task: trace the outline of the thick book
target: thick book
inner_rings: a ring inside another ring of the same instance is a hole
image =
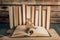
[[[48,36],[49,38],[49,33],[48,32],[44,27],[36,26],[35,25],[36,29],[32,28],[26,30],[26,26],[24,25],[21,25],[17,26],[17,27],[12,36],[13,37],[17,37],[28,36],[32,37],[36,36],[40,36],[38,37],[43,36],[41,37]],[[22,27],[23,27],[23,28],[22,29]]]

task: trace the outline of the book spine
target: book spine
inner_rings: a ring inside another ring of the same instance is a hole
[[[43,27],[45,28],[46,16],[46,10],[42,10],[42,14],[43,18],[42,17],[43,21]]]
[[[27,6],[27,19],[31,19],[31,6]]]
[[[19,6],[19,24],[22,25],[22,13],[21,6]]]
[[[41,12],[41,6],[39,6],[39,26],[41,26],[41,15],[42,17]]]
[[[10,25],[11,30],[13,27],[13,6],[10,6],[9,9],[9,13]]]
[[[19,9],[18,11],[18,6],[14,6],[14,26],[18,26],[18,15],[19,11],[18,13]]]
[[[32,22],[34,25],[34,20],[35,8],[36,7],[32,6]]]
[[[38,26],[38,12],[39,14],[38,9],[36,9],[35,18],[35,26]]]
[[[47,30],[49,30],[50,26],[50,6],[48,6],[47,9]]]
[[[24,3],[22,7],[23,9],[23,25],[24,25],[26,20],[25,11],[25,7]]]

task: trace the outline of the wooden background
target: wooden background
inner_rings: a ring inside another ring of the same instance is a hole
[[[31,1],[40,2],[52,2],[50,3],[55,2],[53,3],[58,2],[60,2],[60,0],[0,0],[0,4],[1,2],[4,3],[15,2],[28,2],[26,1],[33,2]]]
[[[60,23],[60,6],[51,6],[51,23]]]
[[[55,4],[58,3],[59,4],[60,0],[0,0],[0,4],[3,4],[3,3],[13,3],[13,2],[18,2],[18,3],[21,3],[21,2],[32,2],[33,1],[33,4],[35,1],[36,3],[46,3],[47,2],[47,3],[52,3]],[[51,23],[60,23],[60,6],[51,6]],[[2,21],[4,19],[0,18],[0,21]],[[0,12],[0,16],[1,16],[1,12]],[[2,14],[2,15],[5,15],[5,14]],[[9,20],[7,19],[7,21]],[[6,13],[7,14],[7,13]],[[5,20],[6,20],[6,19]]]

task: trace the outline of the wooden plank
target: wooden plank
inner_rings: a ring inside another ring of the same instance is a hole
[[[26,37],[18,38],[12,38],[4,36],[5,37],[0,38],[2,40],[6,40],[4,39],[9,40],[60,40],[60,37],[53,38],[51,37],[28,37],[24,38]]]
[[[47,29],[51,28],[50,27],[50,6],[48,6],[47,9]]]
[[[19,13],[18,15],[19,11],[18,13],[19,9],[18,11],[18,6],[14,6],[14,26],[17,26],[18,24],[18,19]]]
[[[51,18],[60,18],[60,12],[51,12]]]
[[[42,17],[43,16],[42,20],[43,18],[42,22],[43,20],[43,24],[42,24],[45,29],[45,23],[46,25],[45,21],[46,23],[46,10],[42,10],[42,15],[43,13]]]
[[[41,6],[39,6],[39,26],[41,26]]]
[[[60,23],[60,18],[51,18],[51,23]]]
[[[19,24],[22,25],[22,10],[20,9],[22,9],[20,5],[19,8]]]
[[[25,16],[25,5],[23,4],[22,8],[23,6],[23,24],[25,24],[26,17]]]
[[[35,18],[35,26],[38,26],[38,9],[36,9]]]
[[[10,25],[11,30],[13,27],[13,6],[8,7],[9,9],[9,13]]]
[[[31,6],[27,6],[27,18],[30,19],[31,17]]]

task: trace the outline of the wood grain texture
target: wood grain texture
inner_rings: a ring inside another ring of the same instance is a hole
[[[51,18],[50,21],[51,19],[51,23],[60,23],[60,18]]]
[[[60,6],[51,6],[51,23],[60,23],[60,20],[59,22],[60,18]]]

